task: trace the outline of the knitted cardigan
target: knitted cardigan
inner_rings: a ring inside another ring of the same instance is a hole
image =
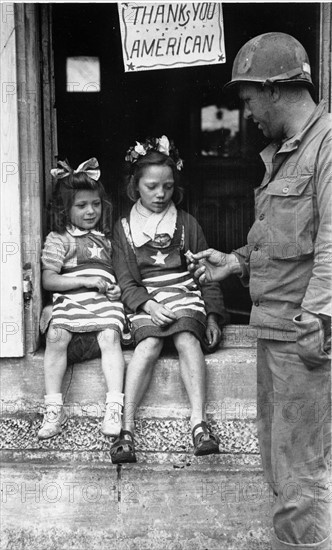
[[[127,312],[136,313],[141,307],[146,302],[151,298],[142,282],[136,259],[135,253],[128,242],[122,225],[121,218],[115,224],[112,242],[113,249],[112,260],[117,279],[122,291],[122,295],[121,299]],[[204,250],[208,248],[202,229],[194,217],[182,210],[178,210],[177,217],[177,227],[182,224],[184,231],[184,252],[189,250],[194,253]],[[218,315],[221,325],[225,320],[225,311],[222,292],[219,283],[207,283],[201,287],[202,297],[204,301],[207,314],[213,313]],[[129,225],[129,215],[126,219]]]

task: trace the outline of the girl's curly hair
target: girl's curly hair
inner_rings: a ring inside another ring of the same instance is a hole
[[[138,160],[130,165],[130,172],[127,178],[127,195],[134,203],[139,199],[140,195],[138,189],[139,181],[147,167],[154,165],[171,167],[174,181],[174,190],[172,198],[173,202],[177,205],[182,201],[184,193],[183,189],[180,185],[180,175],[175,162],[171,157],[158,151],[152,150],[153,151],[148,151],[146,155],[140,156]]]
[[[102,211],[101,218],[96,229],[104,233],[107,238],[111,237],[112,217],[112,204],[105,191],[103,185],[100,180],[95,181],[89,177],[86,173],[82,172],[76,173],[72,172],[66,176],[58,179],[50,202],[48,207],[49,215],[49,230],[64,233],[67,225],[71,224],[70,215],[70,211],[75,199],[77,192],[82,190],[97,191],[101,200],[102,206]]]

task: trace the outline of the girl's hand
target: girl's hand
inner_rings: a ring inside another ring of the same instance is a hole
[[[209,316],[208,315],[207,323],[207,327],[205,333],[205,339],[208,346],[208,348],[213,349],[216,345],[220,343],[221,339],[222,332],[218,324],[214,318],[209,318]]]
[[[103,293],[105,294],[107,290],[110,285],[109,282],[102,277],[100,276],[92,276],[90,277],[84,277],[84,286],[87,288],[97,288],[99,293]]]
[[[109,285],[107,290],[106,293],[108,300],[113,301],[119,300],[121,296],[121,290],[119,286],[115,284],[111,284],[113,285]]]
[[[177,318],[174,312],[171,311],[168,307],[158,303],[151,300],[147,302],[147,311],[151,316],[152,322],[159,326],[166,326],[174,322]]]

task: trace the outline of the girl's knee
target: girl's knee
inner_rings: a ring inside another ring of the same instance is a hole
[[[158,338],[151,337],[145,339],[139,343],[136,347],[137,354],[138,353],[145,354],[147,358],[149,358],[153,359],[158,357],[162,349],[163,345],[163,340],[162,340]]]
[[[68,331],[64,329],[53,327],[51,324],[47,332],[46,339],[46,343],[47,347],[56,347],[59,349],[63,349],[67,348],[72,337],[72,334]]]
[[[108,350],[108,349],[120,346],[120,334],[115,330],[109,329],[105,329],[107,330],[101,331],[98,335],[98,343],[101,350],[101,351]]]
[[[175,346],[178,351],[179,352],[183,351],[184,352],[186,351],[201,350],[200,342],[194,334],[189,332],[181,332],[183,333],[176,334],[174,337],[174,342]]]

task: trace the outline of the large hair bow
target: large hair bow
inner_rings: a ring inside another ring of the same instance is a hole
[[[96,158],[93,157],[79,165],[75,171],[70,166],[67,161],[58,161],[59,168],[51,169],[51,173],[54,178],[60,179],[65,177],[71,174],[82,173],[82,172],[88,175],[92,179],[96,181],[99,180],[101,172],[100,173],[99,164]]]

